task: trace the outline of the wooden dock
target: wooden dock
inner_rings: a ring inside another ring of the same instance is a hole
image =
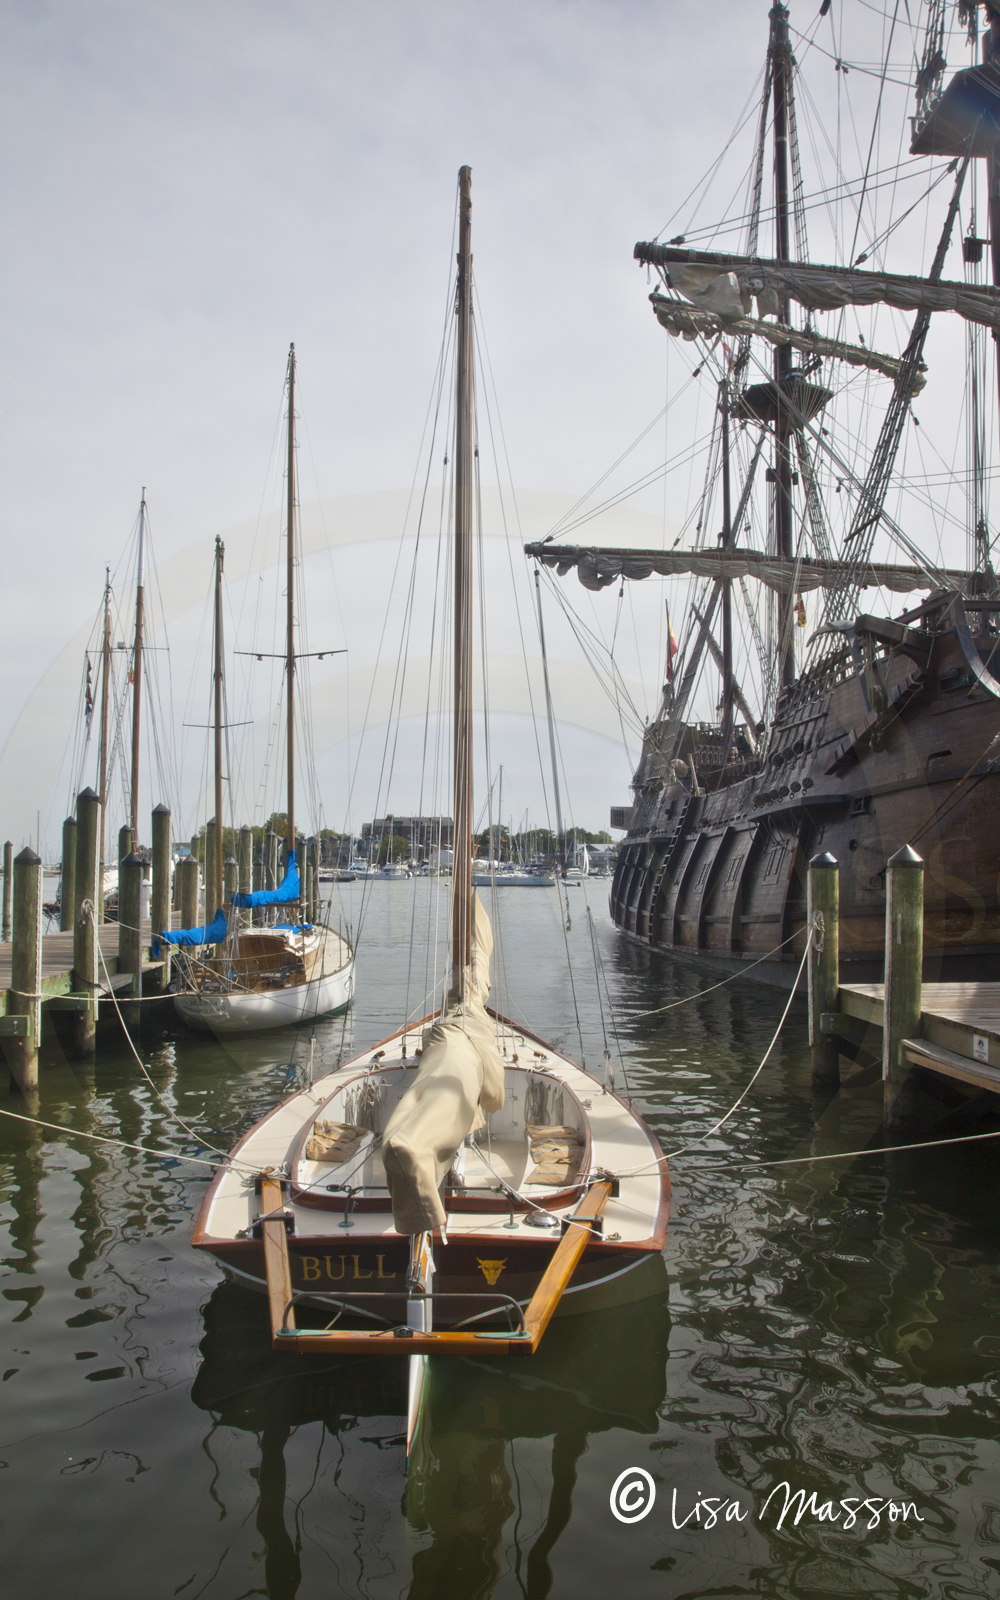
[[[919,1111],[917,1091],[922,1075],[951,1080],[952,1088],[1000,1095],[1000,982],[923,982],[924,862],[908,844],[886,863],[885,983],[841,984],[839,977],[839,865],[831,855],[818,855],[809,863],[809,1029],[813,1084],[817,1090],[833,1090],[840,1084],[840,1057],[852,1058],[868,1081],[877,1073],[883,1080],[886,1124],[915,1125]]]
[[[43,1009],[75,1009],[84,996],[73,997],[73,932],[56,932],[43,935],[40,991]],[[119,924],[106,922],[98,928],[98,938],[102,961],[99,967],[101,984],[97,999],[108,997],[109,988],[104,979],[105,967],[110,980],[110,989],[130,991],[132,983],[131,974],[119,972]],[[13,946],[11,942],[0,943],[0,1015],[7,1015],[9,992],[12,987]],[[142,928],[142,947],[148,950],[152,937],[150,925],[147,921]],[[162,962],[143,961],[142,974],[160,970]]]
[[[1000,1092],[1000,982],[972,982],[964,983],[923,983],[921,989],[918,1036],[902,1039],[901,1050],[903,1061],[980,1089]],[[854,984],[839,987],[837,1024],[828,1031],[862,1048],[871,1030],[877,1029],[880,1037],[884,1021],[884,984]]]

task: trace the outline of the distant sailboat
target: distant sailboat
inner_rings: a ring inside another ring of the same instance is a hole
[[[215,810],[217,846],[213,857],[214,881],[205,885],[206,903],[216,906],[214,918],[203,927],[160,933],[160,942],[177,947],[178,983],[173,1002],[180,1017],[191,1026],[221,1033],[240,1033],[294,1025],[347,1007],[354,993],[354,953],[347,938],[318,919],[309,920],[310,907],[304,903],[296,852],[295,805],[295,667],[300,656],[295,647],[295,349],[291,347],[288,363],[287,568],[286,651],[287,827],[286,869],[283,881],[274,888],[231,895],[228,910],[224,903],[222,831],[223,804],[222,787],[223,712],[222,585],[224,545],[216,540],[214,651]],[[253,922],[255,917],[285,917],[289,920]],[[193,953],[215,945],[214,956]]]

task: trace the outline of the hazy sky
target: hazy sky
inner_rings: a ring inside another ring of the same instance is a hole
[[[644,275],[630,258],[668,220],[732,133],[739,108],[752,96],[766,43],[768,0],[11,0],[0,19],[0,204],[4,215],[4,361],[0,364],[4,625],[0,743],[8,737],[38,680],[98,607],[105,563],[117,564],[126,545],[144,483],[159,561],[259,513],[276,427],[288,342],[300,351],[304,502],[409,484],[428,403],[451,270],[457,166],[473,165],[476,274],[514,484],[575,495],[585,492],[662,407],[668,379],[666,336],[654,325]],[[859,65],[849,81],[835,71],[835,44],[854,62],[876,62],[884,26],[881,8],[864,0],[836,0],[814,56],[817,127],[840,116],[852,126],[851,172],[861,170],[877,84]],[[384,612],[380,565],[351,571],[352,605]],[[578,819],[600,826],[605,786],[626,797],[627,772],[603,774],[599,805],[575,804]],[[7,792],[17,831],[50,795]],[[662,486],[638,503],[679,521],[687,507],[664,503]],[[885,89],[899,125],[912,104],[905,85]],[[792,25],[812,29],[819,5],[792,3]],[[639,461],[639,471],[664,457],[662,428]],[[736,143],[733,172],[742,173],[752,144],[752,129]],[[655,684],[659,639],[651,644],[644,675]],[[207,588],[207,573],[192,570],[192,604]],[[735,189],[719,189],[715,215],[723,214]]]

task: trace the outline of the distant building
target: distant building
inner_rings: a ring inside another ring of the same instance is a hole
[[[363,855],[368,858],[377,854],[384,840],[394,836],[405,839],[409,846],[410,858],[417,861],[430,859],[432,851],[451,848],[453,843],[453,822],[450,817],[400,816],[390,814],[363,825],[361,837]]]

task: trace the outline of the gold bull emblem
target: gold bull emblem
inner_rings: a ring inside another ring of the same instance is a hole
[[[506,1264],[506,1258],[499,1260],[484,1260],[477,1257],[477,1262],[485,1277],[489,1286],[494,1286]]]

